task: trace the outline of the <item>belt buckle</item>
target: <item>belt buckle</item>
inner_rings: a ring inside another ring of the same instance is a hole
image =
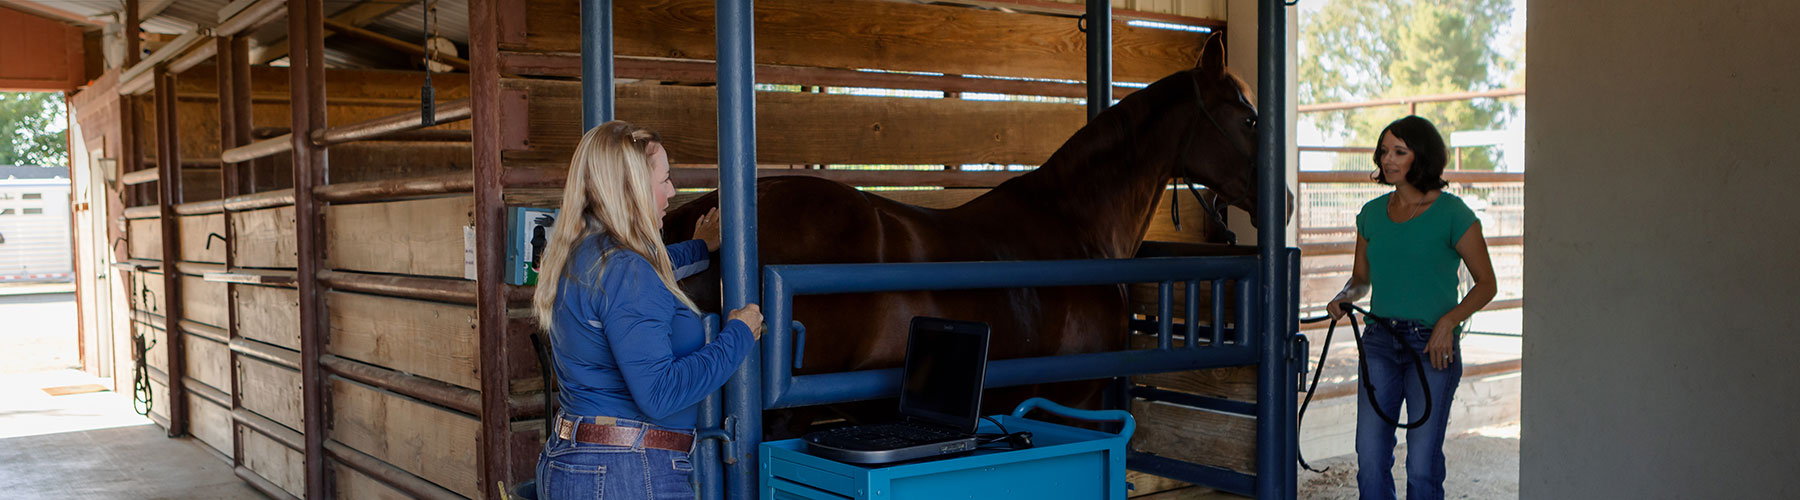
[[[567,440],[572,440],[575,423],[564,419],[557,419],[557,435],[560,439]]]

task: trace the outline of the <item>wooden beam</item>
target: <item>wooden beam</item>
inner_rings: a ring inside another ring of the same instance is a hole
[[[927,90],[961,93],[968,92],[1061,97],[1085,97],[1085,84],[1053,81],[962,77],[964,76],[861,71],[845,69],[766,65],[757,66],[755,74],[757,82],[770,84]],[[714,61],[629,57],[617,57],[615,61],[615,71],[619,79],[690,83],[715,83],[717,70]],[[507,74],[572,77],[580,77],[579,54],[548,54],[517,52],[503,52],[500,57],[501,71]],[[1114,97],[1123,97],[1137,90],[1135,86],[1115,85]]]
[[[333,21],[356,27],[365,26],[400,10],[413,6],[414,3],[379,0],[365,0],[357,4],[329,17]],[[252,65],[261,65],[287,55],[289,51],[289,41],[285,39],[251,50],[250,61]],[[329,37],[335,34],[333,30],[327,29],[322,32],[323,37]]]
[[[1075,21],[1067,17],[1008,13],[955,6],[917,4],[874,0],[763,0],[755,3],[756,61],[766,64],[854,69],[860,68],[1076,80],[1086,80],[1085,47]],[[712,0],[619,0],[613,2],[616,55],[709,60],[716,59],[714,6]],[[1122,81],[1148,82],[1194,66],[1206,34],[1130,26],[1120,19],[1114,26],[1115,79]],[[577,0],[533,1],[526,6],[527,35],[525,52],[579,52],[580,18]]]
[[[429,51],[423,46],[395,38],[346,23],[327,19],[325,25],[334,32],[379,45],[411,55],[431,58],[431,60],[445,64],[455,69],[467,72],[469,68],[469,61],[459,57]]]

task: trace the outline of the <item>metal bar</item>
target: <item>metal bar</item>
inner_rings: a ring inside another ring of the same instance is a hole
[[[354,469],[413,498],[440,500],[464,500],[465,497],[368,455],[335,441],[326,441],[321,449],[337,461]],[[320,456],[319,461],[322,465],[324,457]]]
[[[250,135],[254,123],[249,56],[249,36],[231,36],[231,56],[219,60],[222,66],[231,66],[230,92],[226,94],[232,102],[232,120],[223,122],[233,128],[233,140],[229,147],[222,147],[221,151],[249,144],[254,140]],[[257,178],[261,170],[273,170],[266,160],[239,166],[235,169],[237,177],[236,186],[227,198],[255,193],[257,188]]]
[[[1087,108],[1090,121],[1112,104],[1113,63],[1112,58],[1112,13],[1110,0],[1086,0],[1086,19],[1087,94]]]
[[[292,151],[294,141],[291,133],[272,138],[253,142],[248,144],[223,151],[221,155],[221,161],[228,163],[239,163]]]
[[[402,197],[471,192],[476,188],[474,175],[466,173],[459,173],[417,178],[397,179],[326,185],[314,188],[314,194],[320,201],[335,202],[351,202],[384,201]]]
[[[775,168],[759,168],[756,172],[757,177],[802,176],[825,178],[855,186],[926,186],[990,188],[1028,172],[991,172],[925,171],[822,170]],[[698,188],[717,188],[719,170],[710,168],[672,168],[670,178],[680,186]]]
[[[320,364],[330,374],[470,415],[477,415],[480,410],[481,395],[476,391],[422,377],[415,376],[333,355],[326,354],[319,357]]]
[[[1182,392],[1165,390],[1142,386],[1131,389],[1131,396],[1149,400],[1165,402],[1247,416],[1254,416],[1256,407],[1253,403]]]
[[[298,371],[301,363],[299,353],[264,343],[239,337],[232,340],[229,345],[232,352],[252,357]],[[303,448],[299,445],[295,445],[296,450]]]
[[[1447,182],[1456,183],[1490,183],[1525,182],[1525,173],[1472,171],[1445,171],[1442,176]],[[1302,171],[1298,173],[1298,183],[1368,183],[1373,182],[1371,176],[1372,170],[1366,171]]]
[[[1371,147],[1349,146],[1315,146],[1301,145],[1296,147],[1299,152],[1322,152],[1345,153],[1355,153],[1362,154],[1373,153],[1375,148]]]
[[[1345,255],[1353,254],[1355,249],[1355,241],[1349,242],[1307,243],[1298,245],[1306,256]],[[1524,244],[1524,235],[1513,235],[1511,236],[1496,236],[1484,238],[1488,246],[1518,246]]]
[[[126,185],[138,185],[157,181],[161,176],[159,168],[147,168],[142,170],[126,173],[119,178],[122,183]]]
[[[292,189],[281,189],[258,193],[236,196],[225,200],[226,209],[232,211],[244,211],[294,205],[296,200]]]
[[[696,444],[694,458],[696,486],[695,490],[699,500],[724,500],[723,466],[721,459],[721,450],[726,447],[718,440],[704,440]],[[698,408],[697,437],[712,433],[719,435],[726,435],[722,423],[722,389],[712,393],[702,400]],[[721,317],[717,314],[706,314],[702,320],[705,341],[710,344],[715,341],[721,326]]]
[[[314,144],[321,146],[330,146],[364,140],[374,140],[393,133],[416,130],[435,125],[465,120],[472,116],[473,109],[469,99],[461,99],[443,103],[434,108],[436,124],[428,125],[423,123],[420,114],[416,111],[396,114],[357,123],[313,131],[311,135]]]
[[[230,336],[229,332],[223,329],[189,320],[184,319],[178,322],[184,332],[210,340],[222,344],[230,344]]]
[[[287,2],[283,0],[262,0],[238,12],[222,22],[217,27],[213,28],[214,36],[231,37],[260,26],[279,16]]]
[[[757,204],[755,188],[756,136],[754,81],[754,14],[752,0],[720,0],[716,3],[719,157],[722,186],[721,207],[724,216],[722,266],[724,312],[759,302],[757,238]],[[767,401],[760,374],[765,366],[789,367],[784,358],[777,362],[771,353],[777,346],[765,342],[761,355],[751,354],[725,386],[724,404],[734,426],[727,430],[733,439],[726,453],[726,498],[745,500],[757,497],[758,469],[757,448],[762,440],[762,411]]]
[[[581,41],[581,74],[583,106],[583,132],[613,119],[615,107],[614,86],[614,41],[611,0],[582,0],[580,8],[582,36]]]
[[[1411,105],[1419,103],[1444,102],[1466,100],[1478,98],[1499,98],[1526,95],[1526,89],[1494,89],[1494,90],[1462,92],[1362,101],[1312,104],[1297,106],[1297,113],[1309,113],[1384,106]]]
[[[289,85],[291,108],[290,128],[296,132],[283,138],[286,150],[292,151],[296,232],[298,301],[301,333],[300,366],[303,397],[305,498],[332,498],[332,491],[326,477],[327,421],[327,380],[319,362],[327,326],[322,291],[315,277],[322,264],[320,210],[312,193],[313,187],[324,184],[328,167],[325,152],[307,139],[312,131],[323,127],[325,120],[322,41],[320,35],[323,0],[289,0],[287,4],[290,47]],[[227,158],[228,150],[221,158],[228,162],[239,162],[258,157]]]
[[[992,388],[1095,379],[1189,370],[1204,367],[1242,366],[1256,363],[1258,352],[1255,348],[1239,346],[1220,346],[1203,349],[1137,350],[998,360],[989,361],[984,387]],[[899,368],[795,376],[779,397],[768,404],[767,410],[893,397],[898,394],[901,379]]]
[[[458,57],[428,51],[425,47],[346,23],[329,18],[325,18],[323,23],[334,32],[356,38],[411,55],[429,58],[434,61],[465,72],[469,71],[469,61]]]
[[[234,474],[254,489],[271,499],[282,500],[298,500],[298,498],[287,492],[268,480],[262,477],[253,471],[241,465],[234,465]]]
[[[181,237],[180,228],[174,206],[182,201],[179,142],[177,135],[179,128],[173,94],[176,78],[160,65],[153,72],[155,94],[153,98],[155,115],[158,163],[175,167],[158,169],[158,182],[164,291],[163,295],[165,322],[180,325],[182,317],[182,287],[177,263],[180,255]],[[172,376],[168,386],[169,436],[174,437],[186,434],[187,413],[185,376]],[[173,373],[186,374],[187,366],[185,342],[171,341],[167,347],[167,369]]]
[[[160,67],[167,69],[162,63],[184,52],[201,41],[202,37],[198,31],[184,33],[163,46],[146,58],[129,67],[120,74],[119,79],[121,92],[133,93],[129,90],[137,90],[142,84],[130,83],[146,75],[151,75],[151,79],[148,83],[152,88],[157,82],[153,70]]]
[[[1159,283],[1158,292],[1158,298],[1157,341],[1158,349],[1167,350],[1172,347],[1173,281],[1164,280]]]
[[[190,376],[184,376],[184,385],[187,387],[186,392],[191,395],[199,397],[209,402],[230,408],[230,396],[223,391],[216,388],[212,388],[202,381]]]
[[[383,275],[331,270],[325,270],[318,273],[318,280],[324,285],[335,290],[472,305],[477,305],[478,284],[467,280],[430,278],[395,275]]]
[[[1288,327],[1296,313],[1289,301],[1286,246],[1286,225],[1287,191],[1285,157],[1287,134],[1287,9],[1283,0],[1261,0],[1258,5],[1257,62],[1258,83],[1257,192],[1256,220],[1260,229],[1257,235],[1261,271],[1257,281],[1257,317],[1240,317],[1240,326],[1254,321],[1261,336],[1258,375],[1256,496],[1260,498],[1294,498],[1297,479],[1294,452],[1298,444],[1293,422],[1295,399],[1291,391],[1294,386]]]
[[[224,210],[224,199],[217,199],[208,201],[185,203],[181,204],[174,207],[175,212],[180,215],[202,215],[222,213]]]
[[[1188,348],[1197,348],[1199,340],[1199,286],[1200,280],[1190,280],[1185,283],[1185,314],[1184,321],[1186,328],[1184,345]],[[1216,325],[1222,318],[1215,316],[1212,321]]]
[[[1226,279],[1215,279],[1211,281],[1213,299],[1211,304],[1212,318],[1210,337],[1210,345],[1219,345],[1223,343],[1224,339],[1225,311],[1225,298],[1227,294],[1225,289]]]
[[[245,409],[239,408],[232,411],[233,420],[238,424],[269,437],[278,443],[296,451],[301,451],[304,447],[304,438],[300,433],[288,428],[284,425]]]
[[[504,201],[502,197],[501,130],[501,95],[497,55],[499,51],[499,11],[502,0],[474,0],[469,3],[471,69],[469,85],[472,103],[474,195],[477,238],[477,292],[478,340],[480,348],[480,379],[481,469],[480,476],[483,495],[489,498],[499,498],[507,494],[498,490],[498,483],[516,484],[518,478],[511,474],[515,458],[512,454],[510,422],[509,377],[507,298],[502,286],[505,255]]]
[[[122,211],[122,216],[127,219],[152,219],[159,218],[161,213],[160,205],[146,205],[126,208]]]
[[[1128,469],[1206,486],[1242,496],[1251,497],[1255,496],[1256,476],[1217,467],[1194,464],[1174,459],[1127,450],[1126,457]]]

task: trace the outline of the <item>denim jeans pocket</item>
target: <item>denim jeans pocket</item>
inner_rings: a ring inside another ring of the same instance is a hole
[[[565,500],[584,499],[603,500],[603,489],[607,467],[600,465],[576,465],[550,460],[545,468],[545,477],[538,478],[540,494],[544,500]]]

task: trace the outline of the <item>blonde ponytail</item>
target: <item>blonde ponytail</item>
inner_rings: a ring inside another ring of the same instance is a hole
[[[650,154],[661,142],[656,134],[623,121],[611,121],[589,130],[577,145],[565,182],[561,215],[555,224],[540,266],[539,281],[533,298],[532,311],[542,329],[549,330],[553,327],[555,307],[561,281],[566,275],[588,284],[598,284],[605,270],[605,258],[612,252],[622,250],[633,252],[650,263],[665,288],[690,310],[699,310],[675,283],[673,269],[657,227],[657,220],[663,215],[655,209],[654,194],[658,187],[651,175]],[[614,246],[585,269],[572,269],[571,257],[581,243],[596,234],[611,237]]]

